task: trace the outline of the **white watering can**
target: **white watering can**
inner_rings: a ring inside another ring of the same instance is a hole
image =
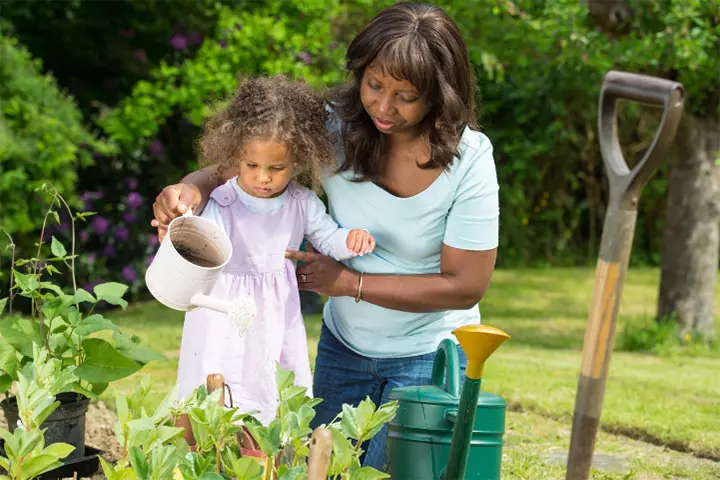
[[[209,220],[196,216],[190,210],[185,214],[172,220],[168,227],[168,231],[153,261],[146,271],[145,280],[150,293],[162,304],[174,310],[189,311],[199,308],[205,308],[228,314],[230,320],[238,329],[243,330],[247,328],[256,314],[256,306],[252,297],[242,296],[231,301],[211,297],[207,295],[232,256],[232,243],[221,227]]]

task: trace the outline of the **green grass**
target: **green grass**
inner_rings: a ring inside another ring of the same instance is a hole
[[[550,269],[546,270],[501,270],[496,272],[490,289],[482,305],[483,322],[503,329],[513,336],[489,360],[485,370],[484,389],[503,396],[509,401],[507,446],[504,468],[508,478],[563,478],[564,465],[549,462],[549,455],[567,450],[572,412],[588,310],[593,289],[594,273],[591,269]],[[720,358],[717,350],[693,350],[689,353],[666,348],[662,355],[616,351],[613,355],[602,417],[602,432],[596,451],[627,459],[625,472],[600,474],[592,478],[720,478],[720,464],[695,457],[720,459]],[[147,365],[139,374],[153,376],[155,397],[158,401],[175,382],[183,315],[169,310],[156,303],[133,306],[115,318],[126,332],[135,334],[166,355],[167,359]],[[626,326],[639,320],[649,321],[655,313],[659,271],[648,269],[632,269],[626,279],[620,313],[618,339]],[[320,324],[318,317],[307,318],[311,355],[314,359]],[[130,391],[135,379],[126,379],[113,386],[104,396],[111,401],[114,391]]]

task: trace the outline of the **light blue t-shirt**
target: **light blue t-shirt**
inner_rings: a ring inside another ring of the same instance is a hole
[[[347,260],[345,264],[352,269],[369,274],[440,274],[441,251],[443,243],[455,248],[471,250],[489,250],[498,247],[499,221],[498,184],[491,141],[483,134],[466,127],[458,146],[459,158],[455,158],[449,170],[441,174],[425,191],[408,198],[397,197],[371,182],[351,182],[353,172],[343,172],[326,179],[324,185],[329,201],[331,214],[341,227],[366,229],[376,238],[376,249],[372,254]],[[364,301],[357,303],[353,297],[332,297],[324,307],[324,321],[331,332],[350,349],[365,356],[381,358],[406,357],[434,352],[444,338],[453,338],[451,331],[459,326],[481,323],[478,305],[470,309],[427,313],[411,313],[387,309]],[[343,152],[339,151],[339,163],[344,160]]]

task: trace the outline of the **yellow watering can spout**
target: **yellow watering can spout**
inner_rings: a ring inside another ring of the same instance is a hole
[[[486,361],[506,340],[511,339],[509,335],[498,328],[487,325],[469,325],[456,329],[452,332],[457,338],[468,359],[468,363],[466,369],[466,376],[474,380],[481,379],[484,367]]]

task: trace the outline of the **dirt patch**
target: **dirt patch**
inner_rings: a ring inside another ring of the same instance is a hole
[[[94,402],[89,405],[86,421],[86,444],[104,451],[103,458],[109,462],[114,462],[120,459],[122,455],[122,448],[115,436],[114,427],[117,417],[114,411],[110,410],[104,402]]]

